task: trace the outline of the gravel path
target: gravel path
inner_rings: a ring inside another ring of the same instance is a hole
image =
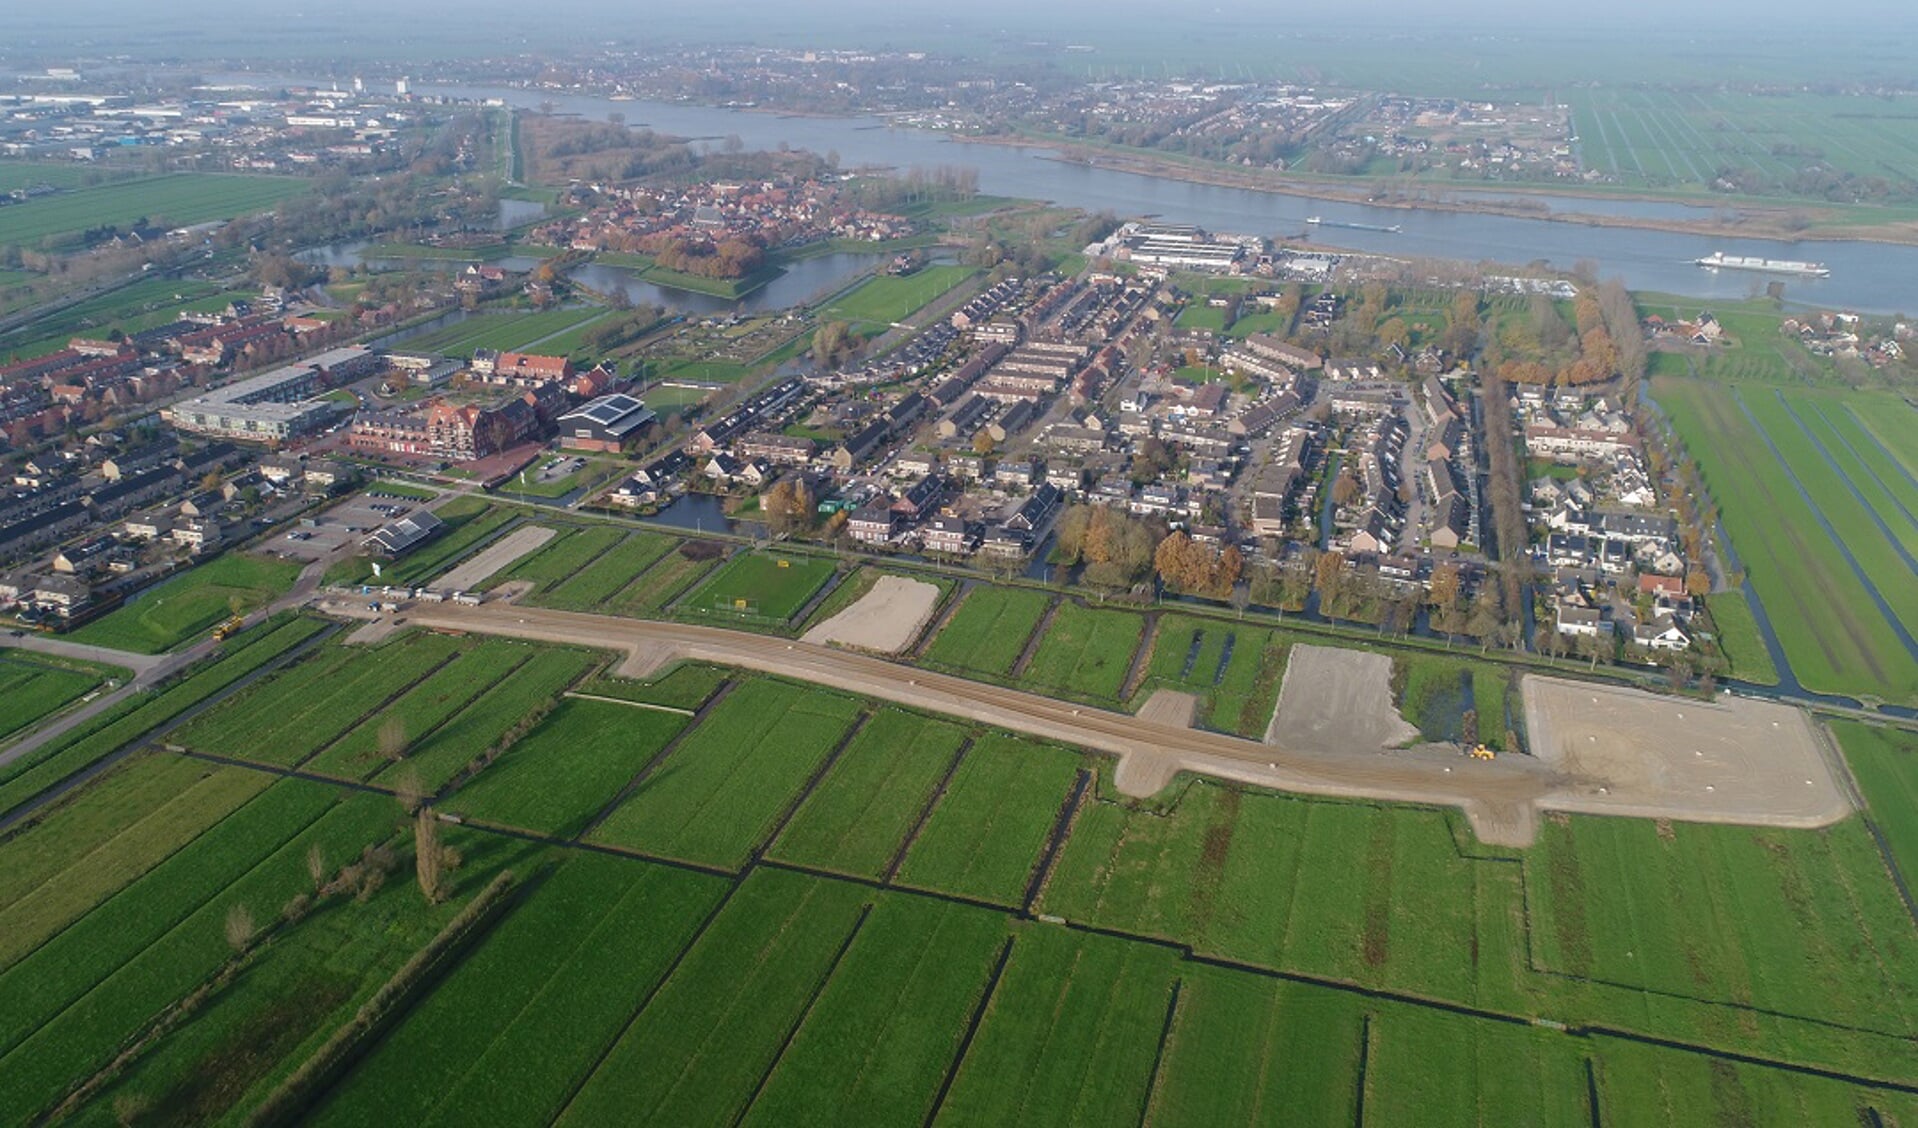
[[[459,566],[446,573],[430,585],[433,589],[443,591],[467,591],[476,588],[487,579],[540,548],[556,535],[552,528],[528,525],[518,528]]]

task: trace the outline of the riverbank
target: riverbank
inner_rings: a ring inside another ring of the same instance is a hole
[[[1541,207],[1529,201],[1394,195],[1383,180],[1302,179],[1281,173],[1251,170],[1116,147],[1090,147],[1082,141],[1036,133],[1004,135],[945,135],[957,143],[1014,147],[1042,151],[1041,159],[1072,166],[1100,169],[1200,185],[1406,211],[1438,211],[1724,238],[1895,243],[1918,247],[1918,219],[1892,219],[1877,223],[1842,223],[1830,208],[1808,203],[1713,200],[1640,193],[1595,196],[1544,185],[1508,184],[1482,186],[1460,184],[1422,185],[1451,194],[1520,193],[1567,202],[1611,200],[1666,204],[1699,209],[1733,209],[1736,218],[1728,222],[1714,217],[1686,218],[1616,215]]]
[[[770,263],[747,275],[737,278],[717,278],[691,274],[660,266],[650,255],[603,251],[592,254],[591,261],[600,265],[626,270],[637,277],[660,286],[731,300],[742,298],[766,286],[786,272],[779,265]]]

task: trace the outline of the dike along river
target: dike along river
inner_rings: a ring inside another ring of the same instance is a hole
[[[791,148],[838,154],[842,165],[899,168],[954,166],[977,169],[980,191],[1132,217],[1152,215],[1217,231],[1295,237],[1309,214],[1338,222],[1403,227],[1396,233],[1328,227],[1316,238],[1342,247],[1398,257],[1425,257],[1522,265],[1541,260],[1567,272],[1580,260],[1597,262],[1601,277],[1621,277],[1628,287],[1725,301],[1760,292],[1772,276],[1728,271],[1714,274],[1692,264],[1715,250],[1735,255],[1822,261],[1833,271],[1827,280],[1784,278],[1788,300],[1877,313],[1918,312],[1918,247],[1882,243],[1737,239],[1441,210],[1376,208],[1339,201],[1199,184],[1064,161],[1043,148],[958,142],[936,132],[892,126],[880,118],[794,117],[676,103],[631,101],[504,88],[435,86],[421,92],[470,99],[495,99],[530,110],[544,105],[601,122],[617,112],[630,124],[715,145],[732,135],[753,149]],[[1531,196],[1513,190],[1502,198],[1534,200],[1559,211],[1653,219],[1711,216],[1711,209],[1663,202]]]

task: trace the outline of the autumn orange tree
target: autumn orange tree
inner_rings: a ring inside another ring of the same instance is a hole
[[[1155,569],[1167,585],[1186,592],[1220,598],[1230,593],[1242,574],[1244,563],[1242,555],[1236,547],[1227,545],[1221,550],[1216,550],[1195,540],[1183,531],[1175,531],[1160,541],[1154,556]]]

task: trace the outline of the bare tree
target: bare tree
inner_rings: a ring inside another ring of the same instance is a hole
[[[395,714],[383,721],[377,733],[378,749],[381,756],[389,762],[396,762],[403,759],[408,749],[408,741],[403,719]]]
[[[415,844],[416,874],[421,891],[429,903],[438,904],[445,896],[443,873],[444,854],[439,841],[438,820],[431,807],[422,806],[415,817]]]
[[[236,903],[230,907],[225,920],[224,933],[229,946],[237,953],[244,950],[252,941],[257,933],[256,923],[249,909],[242,903]]]
[[[405,810],[410,814],[420,809],[426,798],[422,783],[416,770],[409,768],[401,773],[395,783],[394,795]]]

